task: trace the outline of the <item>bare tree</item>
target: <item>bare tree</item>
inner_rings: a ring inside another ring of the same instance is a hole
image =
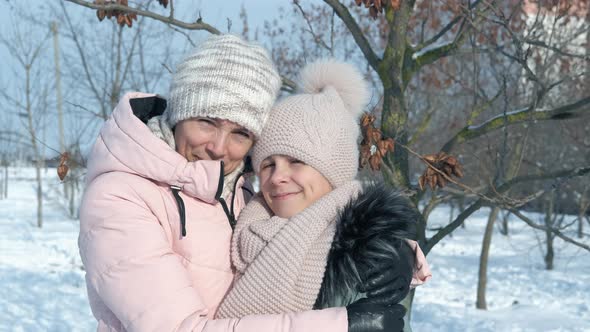
[[[3,90],[1,94],[7,103],[12,105],[21,119],[28,135],[32,152],[31,157],[35,166],[36,178],[37,210],[37,227],[43,227],[43,182],[41,170],[44,166],[44,156],[41,150],[39,133],[43,115],[48,110],[48,85],[43,75],[45,72],[42,67],[41,59],[43,50],[49,37],[48,33],[41,37],[36,39],[30,31],[23,31],[21,26],[14,25],[14,30],[11,36],[2,36],[0,42],[9,52],[20,67],[15,72],[15,77],[20,78],[17,84],[21,86],[12,94]]]

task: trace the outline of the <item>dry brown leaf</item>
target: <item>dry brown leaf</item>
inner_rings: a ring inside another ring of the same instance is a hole
[[[97,17],[99,21],[105,20],[104,19],[106,16],[106,12],[103,10],[97,10]]]
[[[62,182],[68,172],[69,168],[67,164],[69,160],[69,152],[65,152],[60,155],[59,167],[58,165],[57,170],[58,176]]]
[[[57,173],[60,180],[63,181],[68,172],[69,168],[67,165],[59,165],[57,168]]]
[[[425,163],[427,163],[427,167],[421,177],[423,179],[418,181],[422,191],[425,183],[426,183],[433,189],[437,186],[441,188],[447,185],[452,176],[463,177],[462,168],[459,162],[455,157],[444,152],[440,152],[437,154],[423,155],[422,157]],[[422,185],[420,185],[420,181],[422,181]]]
[[[400,6],[401,2],[400,0],[390,0],[390,4],[393,10],[398,10]]]
[[[421,175],[419,178],[419,186],[421,190],[424,190],[426,179],[424,175]]]
[[[382,160],[380,155],[376,153],[369,158],[369,163],[372,170],[376,171],[380,170],[380,165]]]

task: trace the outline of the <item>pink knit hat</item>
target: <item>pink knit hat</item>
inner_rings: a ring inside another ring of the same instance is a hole
[[[298,94],[284,98],[272,108],[267,124],[253,150],[253,167],[258,172],[262,161],[272,155],[286,155],[300,160],[313,167],[326,177],[334,188],[354,179],[357,173],[359,156],[358,143],[360,132],[358,120],[369,98],[368,86],[359,71],[352,65],[332,60],[324,60],[307,65],[301,72]]]

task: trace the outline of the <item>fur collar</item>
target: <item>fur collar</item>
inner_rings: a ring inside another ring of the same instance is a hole
[[[407,198],[400,195],[399,191],[393,189],[382,184],[373,184],[364,186],[359,196],[351,201],[341,212],[337,221],[336,231],[328,258],[326,270],[320,291],[314,308],[322,308],[346,305],[364,296],[357,291],[359,285],[367,278],[367,272],[378,264],[383,258],[405,260],[405,265],[401,261],[399,266],[414,266],[414,256],[413,251],[407,243],[406,239],[416,240],[418,212]],[[409,276],[409,281],[413,271],[401,271]]]

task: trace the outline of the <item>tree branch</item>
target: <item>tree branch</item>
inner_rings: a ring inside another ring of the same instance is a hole
[[[529,175],[516,177],[508,181],[497,188],[493,188],[486,193],[486,196],[494,193],[498,194],[505,192],[518,183],[540,180],[563,178],[570,178],[576,176],[583,176],[590,173],[590,167],[581,167],[579,168],[563,170],[554,172],[535,175]],[[462,213],[458,215],[456,219],[442,228],[437,233],[427,240],[423,248],[425,255],[441,240],[457,228],[471,215],[482,207],[485,200],[484,198],[480,198],[466,209]],[[515,209],[513,207],[509,207],[509,209]]]
[[[578,167],[578,168],[562,170],[557,171],[550,173],[545,173],[530,175],[519,176],[508,181],[502,185],[496,190],[499,192],[503,192],[518,183],[551,179],[564,178],[570,178],[576,176],[583,176],[590,173],[590,167]]]
[[[340,18],[346,26],[351,33],[356,43],[359,47],[363,53],[370,66],[377,72],[379,67],[380,59],[377,55],[372,48],[370,44],[355,20],[345,6],[337,0],[324,0],[324,2],[330,6]]]
[[[547,120],[561,120],[574,118],[582,116],[590,111],[590,95],[571,104],[569,104],[550,110],[532,110],[529,108],[507,113],[506,116],[502,114],[488,120],[477,126],[466,126],[461,130],[450,140],[446,143],[441,150],[447,153],[453,149],[455,145],[465,142],[506,126],[525,122]]]
[[[524,43],[536,46],[550,50],[558,54],[563,55],[568,57],[577,58],[585,60],[590,60],[590,55],[588,54],[579,54],[571,53],[557,47],[550,45],[549,45],[543,41],[529,38],[525,38]]]
[[[461,213],[457,217],[454,221],[450,223],[437,232],[437,233],[427,240],[425,244],[422,248],[426,256],[432,248],[445,237],[457,228],[470,216],[475,212],[480,209],[483,204],[484,200],[480,198]]]
[[[197,19],[197,21],[193,23],[186,22],[175,19],[173,15],[173,11],[170,12],[170,16],[165,16],[154,13],[153,12],[121,5],[119,4],[110,4],[100,5],[81,0],[65,0],[91,9],[111,11],[114,10],[120,11],[126,13],[133,13],[137,15],[147,17],[175,26],[189,30],[204,30],[214,34],[222,34],[219,30],[209,24],[202,22],[201,18]]]
[[[535,229],[545,231],[549,231],[553,233],[560,238],[565,241],[573,244],[577,246],[586,250],[590,251],[590,246],[583,243],[577,241],[565,235],[557,229],[552,227],[546,227],[539,225],[532,220],[521,213],[516,209],[510,209],[508,210],[528,225]]]
[[[333,51],[331,47],[327,45],[321,37],[315,33],[315,32],[309,18],[300,4],[299,1],[294,1],[295,6],[297,7],[303,17],[304,21],[308,24],[309,31],[313,38],[316,43],[327,50],[333,55]]]
[[[435,62],[440,59],[454,54],[467,39],[468,35],[467,30],[467,24],[474,26],[478,24],[484,19],[479,18],[483,12],[487,10],[490,7],[488,5],[477,14],[477,21],[468,23],[469,17],[469,13],[479,5],[484,0],[477,0],[469,5],[464,14],[455,18],[436,35],[428,41],[421,47],[414,51],[412,57],[413,61],[411,66],[414,72],[415,71],[424,66]],[[426,49],[431,46],[443,36],[448,31],[459,22],[461,20],[461,25],[457,33],[452,42],[430,49]]]
[[[90,72],[88,62],[86,58],[86,54],[79,40],[68,13],[63,3],[64,2],[60,2],[61,7],[67,23],[70,30],[72,34],[72,39],[73,39],[79,54],[83,69],[90,87],[95,97],[101,106],[101,111],[102,117],[105,121],[107,117],[106,110],[103,105],[101,96],[97,87],[94,81],[93,76]]]
[[[453,28],[459,22],[466,18],[465,13],[457,16],[452,20],[434,36],[426,41],[421,43],[415,47],[415,50],[419,52],[421,50],[432,45],[437,42],[440,38]],[[473,3],[470,7],[474,8],[482,0],[478,0]]]

